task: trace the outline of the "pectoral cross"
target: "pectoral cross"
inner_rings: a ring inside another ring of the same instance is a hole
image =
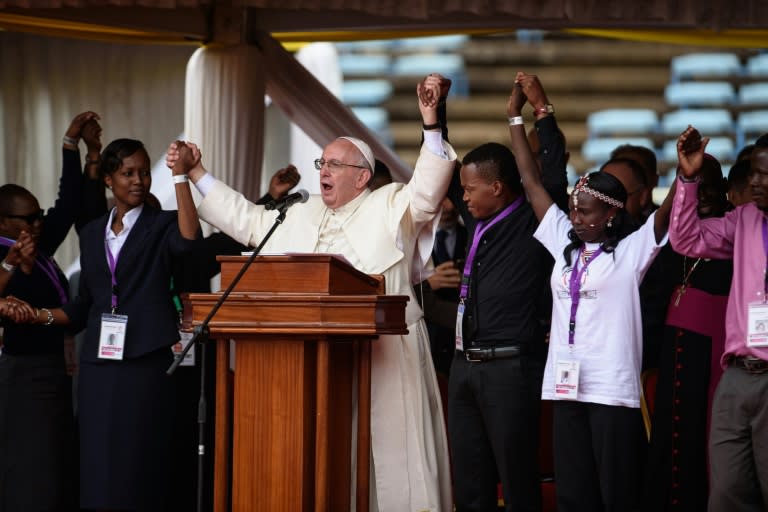
[[[680,287],[677,293],[674,303],[675,307],[678,307],[681,299],[684,294],[685,294],[686,290],[686,285],[685,283],[680,286]]]

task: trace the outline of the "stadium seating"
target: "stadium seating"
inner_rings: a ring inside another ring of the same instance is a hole
[[[606,109],[590,113],[587,118],[587,125],[590,136],[613,135],[643,135],[655,133],[658,129],[658,116],[655,110],[649,109]]]

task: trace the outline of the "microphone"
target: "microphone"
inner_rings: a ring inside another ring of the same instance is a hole
[[[267,210],[271,210],[287,208],[296,203],[303,203],[307,201],[309,197],[309,192],[303,188],[293,193],[279,199],[274,199],[266,203],[265,208]]]

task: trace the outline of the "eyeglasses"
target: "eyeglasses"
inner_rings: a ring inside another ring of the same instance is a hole
[[[336,172],[340,170],[345,167],[351,167],[361,169],[368,169],[368,167],[350,164],[345,163],[335,160],[331,160],[327,161],[321,158],[314,160],[314,165],[317,170],[321,170],[324,165],[327,165],[331,172]]]
[[[42,221],[44,217],[44,212],[41,208],[40,210],[34,213],[26,215],[7,214],[3,216],[8,218],[19,219],[25,221],[28,225],[32,225],[37,221]]]

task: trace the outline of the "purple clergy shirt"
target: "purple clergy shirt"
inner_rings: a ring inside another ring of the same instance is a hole
[[[725,350],[720,363],[724,368],[732,356],[754,356],[768,361],[768,348],[755,348],[746,346],[747,332],[748,304],[763,300],[765,283],[766,259],[762,235],[762,224],[765,214],[752,202],[740,206],[720,218],[699,219],[696,210],[698,182],[689,183],[678,180],[669,227],[669,238],[674,250],[687,256],[720,259],[733,259],[733,277],[727,305],[725,324],[726,331]]]

